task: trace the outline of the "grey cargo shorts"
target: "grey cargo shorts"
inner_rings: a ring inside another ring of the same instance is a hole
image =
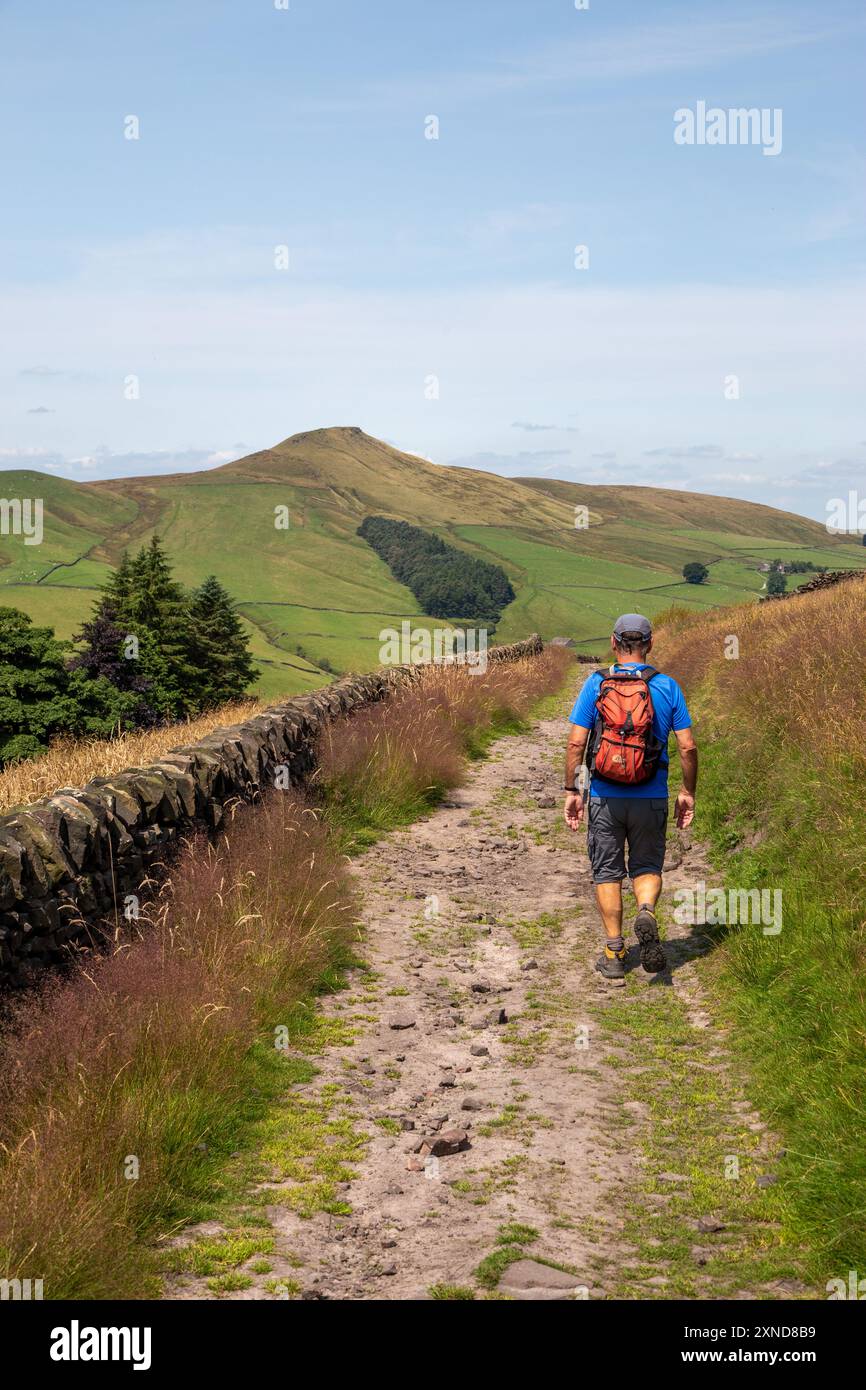
[[[662,874],[665,856],[668,803],[665,799],[631,797],[591,797],[589,801],[589,811],[587,844],[594,883],[618,882],[626,876],[626,843],[628,847],[628,877],[633,878],[642,874]]]

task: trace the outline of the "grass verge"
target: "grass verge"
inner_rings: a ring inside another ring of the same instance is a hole
[[[600,1004],[594,1012],[599,1035],[611,1050],[608,1060],[620,1076],[615,1098],[633,1121],[635,1109],[647,1119],[642,1128],[640,1192],[625,1200],[623,1238],[630,1250],[619,1266],[615,1297],[634,1299],[765,1297],[789,1296],[803,1290],[803,1249],[791,1223],[784,1181],[785,1157],[765,1126],[755,1120],[726,1061],[719,1058],[709,1035],[691,1027],[684,1002],[671,989],[633,986]]]
[[[561,688],[573,662],[562,649],[547,648],[541,655],[508,663],[491,663],[484,672],[470,674],[455,666],[432,666],[424,669],[417,680],[386,703],[369,706],[347,719],[331,725],[322,740],[316,784],[323,797],[325,814],[347,852],[356,852],[398,826],[408,823],[429,811],[450,787],[459,786],[465,778],[466,760],[482,756],[493,740],[504,733],[520,731],[522,719],[541,697]]]
[[[764,931],[765,923],[721,923],[717,930],[720,945],[709,972],[718,1011],[731,1025],[730,1041],[748,1066],[755,1102],[786,1143],[784,1190],[789,1218],[809,1252],[812,1277],[820,1283],[866,1265],[866,1152],[861,1141],[866,1123],[866,918],[862,888],[866,841],[861,804],[866,764],[866,693],[861,670],[866,632],[866,591],[859,581],[785,602],[729,611],[661,634],[658,663],[688,685],[699,718],[702,766],[696,833],[709,839],[728,889],[780,893],[781,931]]]
[[[521,718],[540,695],[562,684],[569,657],[549,652],[536,660],[492,666],[484,678],[445,668],[425,673],[411,691],[342,722],[323,751],[322,806],[314,808],[294,792],[273,793],[260,808],[243,810],[216,844],[197,839],[185,847],[150,914],[108,955],[10,1006],[0,1047],[0,1278],[42,1278],[48,1299],[151,1298],[165,1269],[206,1272],[215,1295],[249,1287],[250,1270],[269,1251],[263,1196],[250,1198],[252,1186],[269,1178],[280,1184],[280,1198],[302,1213],[345,1210],[339,1194],[364,1143],[340,1094],[306,1101],[299,1088],[316,1070],[308,1059],[326,1041],[349,1042],[348,1036],[322,1038],[321,1029],[346,1027],[323,1021],[312,1006],[313,993],[338,988],[357,929],[343,850],[346,843],[411,819],[462,774],[464,756],[478,751],[486,729]],[[167,1252],[164,1242],[189,1223],[215,1218],[235,1231],[203,1248],[200,1241]]]

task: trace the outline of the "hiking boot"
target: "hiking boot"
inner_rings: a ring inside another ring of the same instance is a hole
[[[665,953],[659,935],[658,925],[654,911],[647,905],[641,905],[634,923],[635,934],[640,944],[640,958],[643,968],[650,973],[657,973],[665,969],[667,964]]]
[[[595,969],[605,978],[610,980],[621,981],[625,979],[625,969],[624,964],[627,952],[625,947],[621,952],[615,953],[606,947],[595,963]]]

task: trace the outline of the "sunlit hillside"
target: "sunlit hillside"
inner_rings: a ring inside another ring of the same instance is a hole
[[[551,480],[503,478],[490,473],[438,465],[399,451],[354,427],[310,431],[220,468],[195,473],[79,484],[32,472],[4,473],[4,496],[38,496],[44,499],[44,541],[38,547],[13,536],[0,537],[0,599],[69,638],[89,612],[96,592],[123,551],[159,532],[182,582],[195,585],[213,570],[239,603],[262,674],[258,692],[266,696],[312,688],[347,670],[377,665],[382,631],[408,618],[415,626],[427,623],[412,595],[355,532],[361,520],[371,512],[411,521],[506,569],[517,595],[503,615],[494,640],[509,640],[530,631],[574,637],[582,647],[600,652],[616,612],[635,608],[654,614],[676,600],[702,607],[758,596],[766,582],[758,563],[779,555],[840,567],[866,565],[866,550],[834,539],[818,523],[756,504],[662,489],[594,487]],[[685,585],[681,567],[691,559],[707,564],[711,578],[701,586]]]

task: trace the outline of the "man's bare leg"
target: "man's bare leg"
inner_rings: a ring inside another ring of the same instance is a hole
[[[640,945],[641,963],[648,972],[657,973],[665,968],[666,960],[663,948],[661,944],[655,912],[655,908],[662,889],[662,876],[657,874],[637,875],[633,881],[633,890],[638,906],[638,912],[633,926]]]
[[[608,940],[621,938],[622,930],[623,910],[622,887],[621,882],[611,882],[595,884],[597,903]]]
[[[662,876],[657,874],[644,874],[636,876],[633,882],[633,892],[639,908],[645,904],[654,910],[662,889]]]
[[[624,983],[626,950],[622,935],[623,904],[622,897],[622,885],[620,881],[595,884],[596,900],[606,935],[605,949],[596,963],[596,969],[606,978],[617,983]]]

